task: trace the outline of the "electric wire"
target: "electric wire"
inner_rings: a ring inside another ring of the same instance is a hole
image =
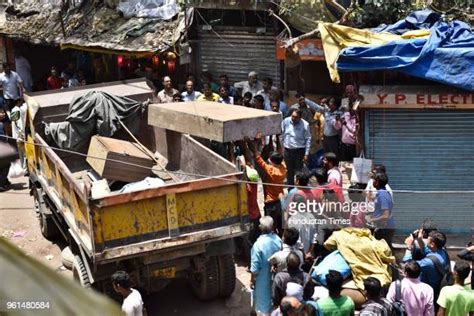
[[[203,22],[210,27],[211,31],[220,39],[229,46],[233,48],[235,48],[235,46],[231,43],[224,39],[221,35],[217,33],[214,29],[204,18],[199,11],[200,10],[196,10],[196,11]]]
[[[233,174],[222,175],[218,176],[206,175],[180,171],[174,171],[166,170],[172,174],[186,176],[205,179],[211,179],[240,184],[260,184],[265,186],[282,187],[284,188],[293,187],[300,189],[314,189],[317,187],[311,186],[299,186],[295,185],[291,186],[286,184],[277,184],[265,182],[257,182],[240,179],[235,179],[225,178],[225,177]],[[153,167],[148,167],[132,163],[114,159],[94,156],[75,151],[47,145],[40,144],[33,142],[26,141],[20,138],[16,138],[6,135],[2,135],[0,138],[5,138],[15,140],[20,143],[32,145],[39,147],[49,148],[55,150],[88,158],[108,161],[149,170],[153,170]],[[427,191],[405,190],[391,190],[395,193],[430,194],[474,194],[474,190],[458,191]],[[340,188],[344,191],[354,191],[365,192],[365,189],[358,189]],[[236,170],[236,174],[240,171]]]

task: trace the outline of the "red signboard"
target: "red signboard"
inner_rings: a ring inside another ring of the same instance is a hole
[[[324,61],[324,53],[322,43],[320,39],[307,39],[296,43],[301,60],[306,61]],[[285,50],[284,45],[282,41],[277,41],[276,46],[276,58],[279,60],[285,60]]]

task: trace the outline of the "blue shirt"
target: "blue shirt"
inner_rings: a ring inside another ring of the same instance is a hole
[[[326,136],[335,136],[339,134],[339,132],[333,125],[337,115],[338,115],[342,116],[343,112],[336,110],[333,112],[330,111],[329,107],[325,106],[322,106],[316,103],[315,102],[305,98],[305,102],[308,107],[318,112],[323,114],[325,122],[324,125],[324,129],[323,134]],[[292,106],[294,107],[298,106],[299,109],[299,104],[296,104]]]
[[[282,121],[281,126],[282,130],[283,144],[284,148],[289,149],[294,149],[305,148],[305,155],[309,155],[311,143],[311,136],[308,122],[302,119],[298,123],[294,124],[291,117],[287,117]]]
[[[443,276],[436,270],[434,262],[428,256],[436,256],[441,263],[444,269],[448,262],[445,250],[439,250],[435,252],[429,251],[423,259],[417,261],[421,268],[420,281],[427,284],[431,286],[435,292],[437,291]],[[412,260],[412,255],[410,253],[403,258],[403,262],[407,261]]]
[[[279,109],[282,114],[283,117],[286,117],[288,114],[288,110],[289,110],[287,105],[283,101],[279,101]],[[271,103],[269,102],[265,102],[264,107],[264,109],[268,111],[272,111],[271,107]]]
[[[375,201],[374,213],[371,215],[376,218],[380,217],[383,213],[382,210],[388,210],[390,218],[389,218],[384,227],[378,227],[381,228],[393,228],[395,227],[395,223],[394,219],[392,215],[393,203],[392,198],[390,194],[387,190],[383,189],[377,190],[374,203]],[[377,225],[379,224],[378,222]]]
[[[193,91],[190,95],[187,91],[185,91],[181,93],[181,97],[182,96],[184,102],[197,101],[197,99],[203,94],[197,91]]]
[[[220,103],[227,104],[232,104],[232,105],[234,104],[234,100],[233,97],[229,96],[229,97],[226,98],[228,99],[221,98],[223,97],[219,98],[218,102]]]
[[[272,310],[272,295],[271,291],[272,283],[272,276],[270,264],[268,261],[273,254],[282,249],[282,241],[276,234],[272,233],[268,234],[264,234],[259,237],[252,247],[251,252],[251,264],[250,271],[256,276],[255,280],[254,299],[255,310],[264,313],[270,313]]]

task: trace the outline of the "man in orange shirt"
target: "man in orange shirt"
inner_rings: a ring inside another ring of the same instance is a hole
[[[287,169],[283,160],[283,155],[279,152],[275,152],[271,153],[268,164],[266,163],[260,155],[254,142],[249,142],[249,147],[253,152],[257,164],[263,172],[267,183],[276,184],[274,185],[264,185],[265,199],[264,211],[266,216],[271,216],[273,219],[275,224],[274,226],[278,234],[281,236],[283,231],[282,226],[282,208],[280,199],[280,195],[283,195],[283,185],[286,178]]]

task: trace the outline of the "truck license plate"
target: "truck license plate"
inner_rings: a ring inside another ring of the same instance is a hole
[[[176,267],[167,267],[165,268],[164,268],[153,271],[153,275],[154,277],[165,278],[174,278],[176,274]]]

